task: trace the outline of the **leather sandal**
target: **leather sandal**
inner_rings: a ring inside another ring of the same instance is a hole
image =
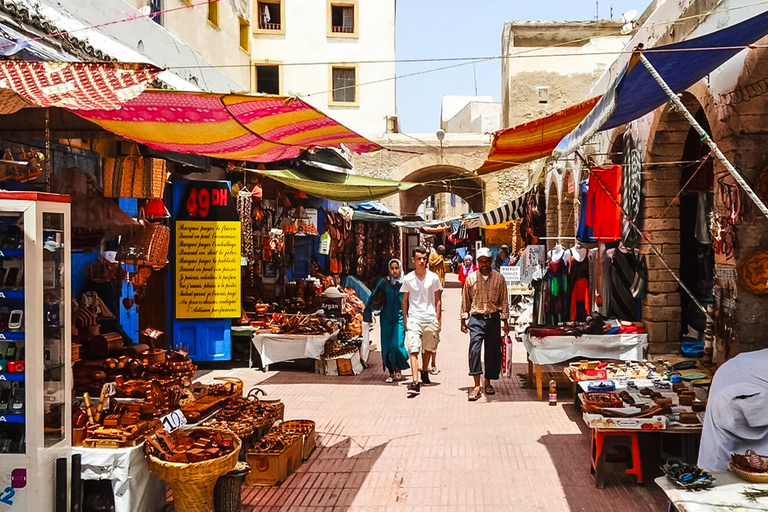
[[[478,387],[473,389],[468,396],[468,400],[471,401],[476,401],[481,398],[482,394],[481,388]]]
[[[488,383],[485,387],[485,394],[488,395],[495,395],[495,389],[489,384]]]

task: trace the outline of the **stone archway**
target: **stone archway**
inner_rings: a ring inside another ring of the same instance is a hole
[[[453,193],[466,201],[473,212],[481,212],[485,210],[485,195],[486,189],[484,181],[469,170],[474,168],[473,160],[461,155],[424,154],[410,160],[401,165],[392,172],[390,179],[421,184],[388,199],[387,203],[403,215],[414,215],[422,202],[429,196],[441,193]]]
[[[651,131],[644,166],[643,207],[640,213],[640,224],[652,243],[663,255],[665,264],[656,256],[647,243],[641,244],[641,252],[646,254],[649,271],[648,294],[643,301],[642,313],[651,344],[649,350],[653,353],[668,353],[679,350],[679,342],[683,331],[681,297],[676,276],[681,276],[681,213],[679,193],[684,185],[681,181],[686,170],[683,162],[690,151],[691,139],[696,143],[698,136],[681,114],[665,107],[656,118],[655,129]],[[689,111],[696,116],[708,127],[707,114],[698,98],[690,92],[681,94],[681,100]],[[666,265],[673,271],[674,275],[667,270]]]
[[[546,237],[547,239],[545,244],[548,250],[552,249],[558,241],[560,226],[560,213],[558,187],[555,180],[549,180],[547,184],[546,201]]]

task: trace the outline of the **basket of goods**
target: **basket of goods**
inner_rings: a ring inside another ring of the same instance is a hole
[[[169,483],[173,494],[175,510],[179,512],[213,512],[213,489],[218,478],[233,469],[238,461],[241,445],[240,439],[233,432],[203,427],[182,428],[172,433],[161,431],[146,440],[145,449],[148,470],[153,474]]]
[[[282,420],[285,408],[283,402],[268,402],[259,399],[252,389],[247,398],[239,397],[235,398],[217,413],[215,420],[206,425],[211,427],[231,430],[239,436],[243,444],[242,449],[243,453],[256,441],[260,439],[278,420]]]
[[[279,427],[284,432],[294,432],[302,436],[302,460],[307,461],[315,447],[315,422],[310,420],[289,420],[281,423]]]
[[[279,427],[274,427],[263,438],[255,443],[247,452],[246,459],[253,469],[246,479],[248,485],[274,485],[282,482],[302,464],[302,435],[295,431],[284,431]]]
[[[745,480],[756,483],[768,483],[768,457],[759,455],[749,448],[744,455],[736,453],[731,454],[730,468],[736,475]]]
[[[677,459],[670,459],[661,467],[668,479],[684,489],[691,490],[699,490],[706,489],[713,486],[715,478],[709,473],[694,465],[685,463]]]
[[[584,404],[600,407],[623,407],[623,400],[616,392],[585,392],[582,396],[582,400]]]

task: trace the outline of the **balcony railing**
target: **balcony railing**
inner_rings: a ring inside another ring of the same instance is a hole
[[[337,33],[354,33],[354,27],[336,26],[332,26],[332,32]]]
[[[277,31],[281,30],[281,24],[279,23],[267,23],[260,21],[259,24],[259,29],[268,30],[272,30]]]

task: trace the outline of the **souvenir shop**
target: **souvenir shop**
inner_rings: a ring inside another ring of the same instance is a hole
[[[214,501],[237,511],[240,484],[275,485],[307,459],[314,445],[314,422],[285,418],[283,402],[263,390],[247,390],[237,378],[195,381],[198,364],[232,358],[232,330],[247,321],[249,348],[255,346],[257,334],[313,338],[313,352],[301,352],[322,362],[316,368],[326,374],[352,375],[360,370],[360,302],[353,291],[311,279],[312,256],[317,254],[324,210],[338,210],[277,183],[243,181],[243,172],[233,161],[153,149],[141,142],[147,132],[143,122],[129,120],[120,126],[132,136],[103,130],[96,124],[121,118],[120,104],[93,105],[91,93],[74,87],[67,104],[83,105],[91,117],[56,108],[56,101],[40,90],[21,91],[27,100],[2,105],[6,131],[24,133],[1,141],[3,153],[0,174],[0,326],[0,481],[5,503],[22,510],[68,510],[71,503],[81,510],[153,511],[163,509],[170,486],[177,510],[211,509]],[[69,82],[73,76],[99,90],[123,83],[103,76],[129,72],[115,64],[74,63],[28,69],[40,79]],[[177,102],[195,104],[206,98],[172,91],[146,92],[135,86],[132,95],[148,120],[172,94]],[[151,81],[161,70],[137,64],[135,71],[141,83]],[[242,107],[259,116],[259,98],[242,97]],[[321,123],[334,123],[298,100],[289,110],[312,110]],[[270,109],[270,120],[291,124],[289,119]],[[350,132],[343,132],[352,146],[363,139]],[[296,248],[307,245],[306,257],[293,259]],[[363,227],[362,235],[379,238],[383,233]],[[151,141],[154,148],[172,146],[165,141]],[[30,107],[30,96],[48,108]],[[331,264],[320,259],[320,273]],[[310,316],[321,307],[326,314]],[[113,97],[111,89],[100,97]]]

